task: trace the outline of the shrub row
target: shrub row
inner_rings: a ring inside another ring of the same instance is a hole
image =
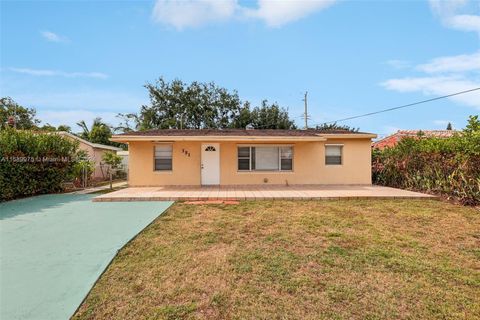
[[[480,205],[480,130],[474,129],[478,127],[478,117],[471,117],[469,126],[462,132],[450,138],[428,138],[422,137],[402,139],[395,147],[385,149],[381,151],[373,150],[373,179],[374,183],[382,185],[419,191],[441,195],[455,199],[466,205]]]
[[[71,175],[76,162],[75,155],[79,145],[57,134],[39,133],[28,131],[10,129],[0,130],[0,201],[4,201],[20,197],[28,196],[47,193],[58,192],[62,190],[62,182],[71,179]]]

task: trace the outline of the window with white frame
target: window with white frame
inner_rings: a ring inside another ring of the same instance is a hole
[[[171,144],[163,144],[161,145],[157,145],[155,146],[154,155],[154,170],[157,171],[171,171],[172,169],[172,153],[173,149]]]
[[[325,164],[328,165],[341,165],[342,163],[343,145],[326,145],[325,148]]]
[[[293,171],[293,146],[238,146],[238,171]]]

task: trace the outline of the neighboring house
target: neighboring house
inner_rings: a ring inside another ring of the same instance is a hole
[[[393,134],[372,143],[372,147],[378,149],[382,150],[388,147],[394,147],[402,138],[407,137],[431,137],[446,138],[451,137],[459,131],[453,130],[399,130]]]
[[[127,167],[128,169],[128,165],[129,151],[125,151],[124,150],[120,151],[117,151],[117,155],[121,157],[122,159],[121,166],[126,169]]]
[[[376,137],[375,134],[334,130],[325,131],[315,130],[248,130],[236,129],[214,130],[187,130],[167,129],[128,133],[112,136],[111,141],[129,143],[129,186],[197,185],[245,185],[268,184],[279,185],[292,184],[371,184],[371,139]]]
[[[95,179],[107,179],[107,174],[105,168],[101,167],[103,153],[112,152],[116,153],[122,150],[121,148],[100,144],[90,142],[68,132],[61,131],[57,133],[68,138],[79,142],[79,149],[86,151],[88,155],[90,160],[94,162],[95,166],[94,172],[92,176]]]

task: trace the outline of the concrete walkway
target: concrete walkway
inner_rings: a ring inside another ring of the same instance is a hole
[[[71,194],[89,194],[94,193],[96,192],[110,189],[110,184],[106,184],[108,185],[104,185],[96,187],[87,188],[82,190],[71,192]],[[117,182],[112,184],[112,188],[120,188],[128,186],[126,181],[120,181],[122,182]]]
[[[20,319],[24,320],[35,319],[47,320],[69,319],[82,301],[100,275],[110,262],[120,248],[170,206],[172,202],[92,203],[92,195],[61,194],[40,196],[0,203],[0,319],[11,320]]]
[[[362,185],[351,186],[315,185],[273,186],[249,186],[201,187],[193,186],[147,187],[127,188],[110,193],[98,196],[92,200],[96,202],[117,201],[152,201],[175,200],[186,200],[190,201],[203,200],[268,200],[277,199],[298,200],[331,199],[380,198],[436,198],[433,196],[416,192],[380,186]]]

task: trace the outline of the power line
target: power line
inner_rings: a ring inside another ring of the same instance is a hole
[[[354,116],[332,121],[325,122],[317,125],[335,123],[354,119],[368,116],[386,112],[417,105],[442,99],[467,93],[472,92],[478,90],[480,90],[480,87],[476,87],[478,88],[475,88],[447,95],[433,98],[416,102],[408,104],[390,108],[364,114]]]

